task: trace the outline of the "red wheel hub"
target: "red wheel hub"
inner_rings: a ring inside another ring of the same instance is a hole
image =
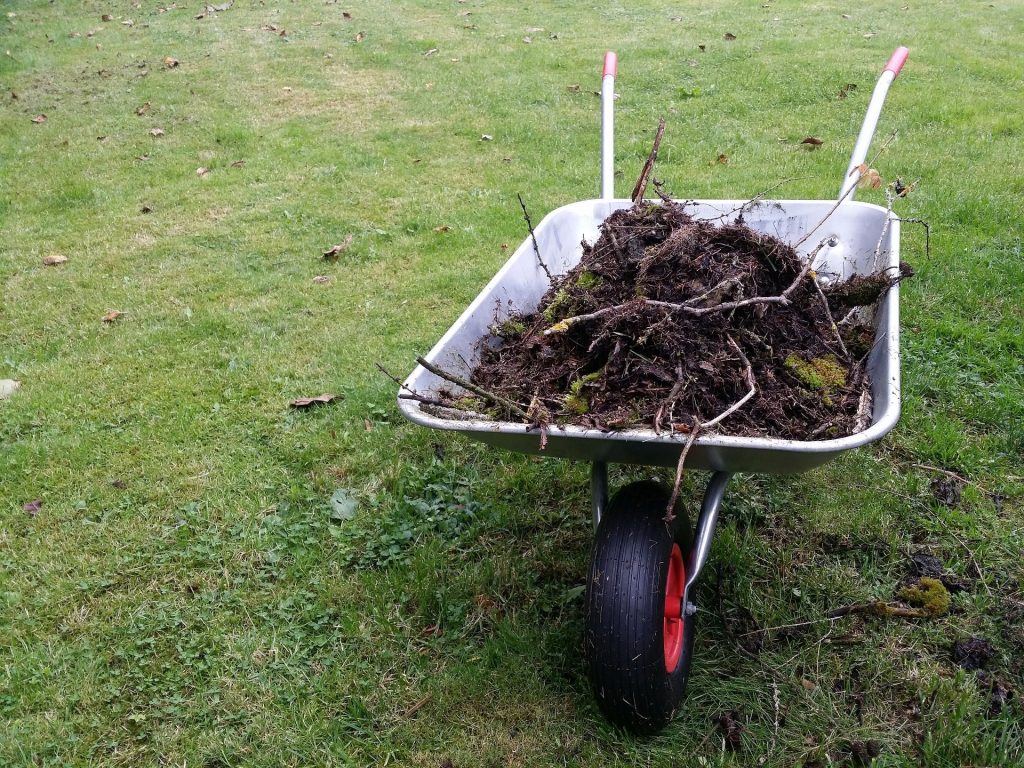
[[[685,619],[682,613],[682,599],[686,576],[681,548],[677,544],[673,544],[669,560],[666,584],[663,626],[663,635],[665,666],[668,673],[673,673],[678,665],[682,653]]]

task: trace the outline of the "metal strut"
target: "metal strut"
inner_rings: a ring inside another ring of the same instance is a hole
[[[686,570],[686,580],[682,598],[684,615],[691,615],[696,611],[696,607],[689,599],[690,592],[708,558],[720,508],[726,486],[733,473],[722,471],[713,473],[705,492],[699,516],[695,527],[692,545],[687,555]]]

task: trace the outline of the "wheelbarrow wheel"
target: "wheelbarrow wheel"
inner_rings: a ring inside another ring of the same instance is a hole
[[[637,482],[622,488],[609,504],[598,527],[592,551],[587,593],[586,644],[591,682],[600,708],[609,720],[637,733],[657,732],[673,718],[684,695],[690,669],[694,638],[694,617],[685,615],[680,602],[686,578],[685,558],[690,542],[690,527],[685,511],[677,507],[673,521],[666,523],[664,517],[671,494],[661,483]]]

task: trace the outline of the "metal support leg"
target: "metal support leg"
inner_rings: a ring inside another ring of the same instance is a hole
[[[607,463],[603,461],[593,461],[591,469],[591,487],[594,529],[597,529],[608,502],[608,480]]]
[[[720,471],[713,474],[707,486],[694,533],[694,537],[690,550],[687,554],[686,573],[686,582],[683,594],[683,609],[686,615],[692,614],[696,609],[689,599],[691,588],[696,581],[708,557],[717,522],[718,514],[726,486],[733,473]]]

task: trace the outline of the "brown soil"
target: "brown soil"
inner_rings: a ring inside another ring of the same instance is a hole
[[[832,285],[823,296],[802,258],[786,243],[737,223],[720,226],[690,217],[683,204],[665,200],[658,204],[643,202],[614,213],[603,224],[596,244],[584,243],[581,263],[549,288],[537,312],[513,317],[493,328],[501,343],[489,344],[471,380],[483,390],[520,405],[534,425],[576,424],[607,430],[640,427],[685,433],[714,419],[739,402],[753,388],[756,394],[715,428],[727,434],[809,440],[843,436],[865,428],[870,411],[865,361],[875,333],[863,324],[839,322],[855,307],[873,305],[901,276],[889,272]],[[511,415],[493,401],[471,407],[507,419]]]

